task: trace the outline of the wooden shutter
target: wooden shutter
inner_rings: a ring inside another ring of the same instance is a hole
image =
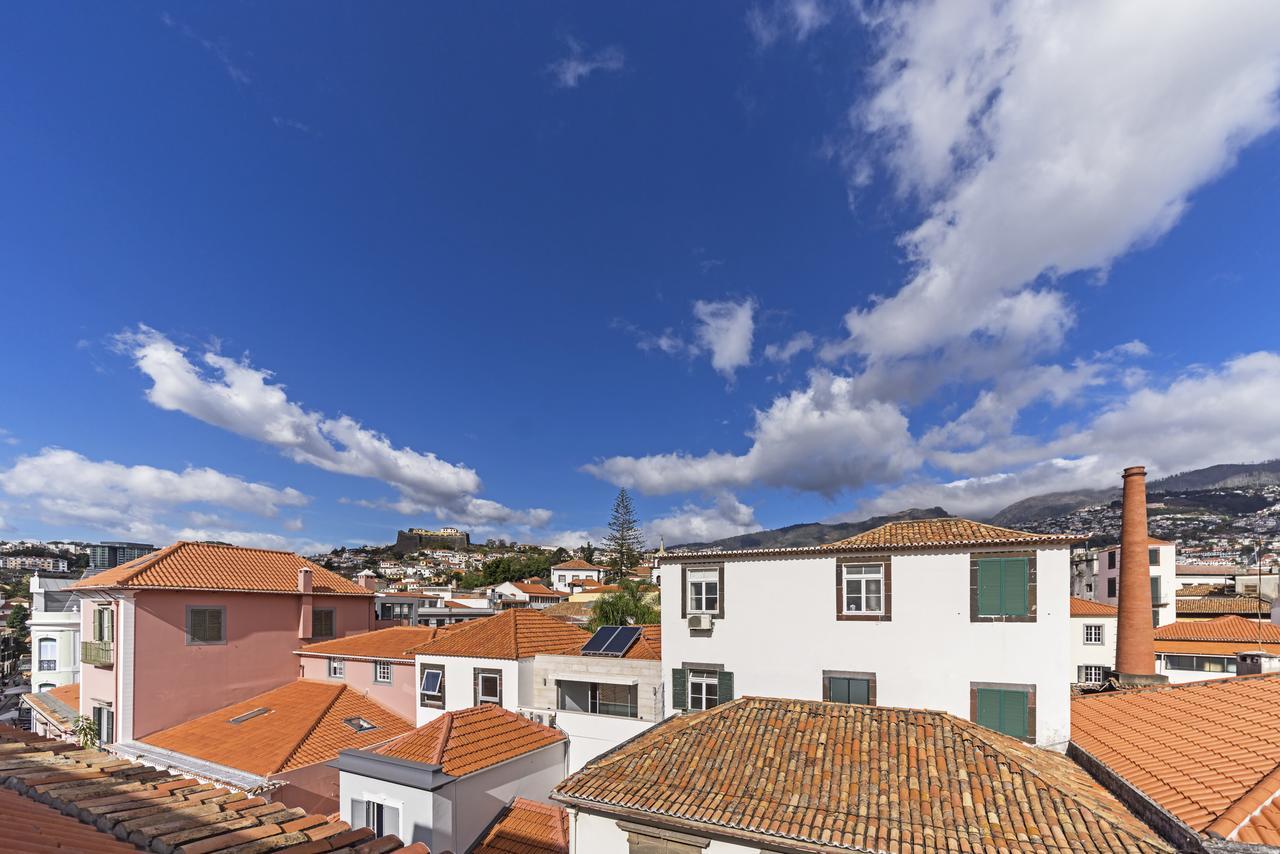
[[[1024,558],[1007,558],[1002,561],[1001,583],[1002,595],[1001,609],[1000,613],[1008,615],[1028,615],[1028,587],[1029,579],[1028,560]]]
[[[848,702],[863,705],[869,704],[870,688],[870,681],[867,679],[858,678],[848,679]]]
[[[975,722],[982,726],[999,731],[1001,706],[999,695],[1000,691],[993,689],[977,689],[977,718]]]
[[[206,624],[205,628],[206,634],[205,640],[212,642],[220,642],[224,640],[223,619],[223,611],[220,609],[206,609]]]
[[[675,668],[672,672],[672,682],[673,708],[680,710],[684,710],[688,708],[687,692],[687,681],[688,675],[687,671],[681,668]]]
[[[1025,740],[1028,736],[1028,697],[1025,692],[1012,690],[1000,691],[1001,719],[1001,731],[1011,736]]]
[[[718,684],[718,704],[722,704],[730,701],[734,699],[734,676],[732,672],[726,671],[720,671],[717,678]]]
[[[978,560],[978,615],[996,615],[1001,614],[1002,597],[1001,593],[1003,572],[1003,561],[998,558],[987,558]]]

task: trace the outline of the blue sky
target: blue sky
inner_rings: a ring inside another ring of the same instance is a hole
[[[1280,359],[1275,350],[1280,200],[1280,11],[1267,1],[1213,10],[1189,2],[1159,16],[1102,2],[1034,8],[982,2],[863,7],[791,0],[758,4],[527,4],[387,5],[239,4],[13,7],[0,14],[3,193],[0,197],[0,401],[0,537],[205,537],[294,548],[391,540],[397,527],[451,523],[536,543],[597,541],[618,485],[631,487],[651,533],[671,543],[799,522],[934,505],[978,516],[1035,492],[1112,484],[1121,465],[1144,463],[1156,473],[1280,456]]]

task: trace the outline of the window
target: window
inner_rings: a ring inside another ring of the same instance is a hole
[[[974,690],[976,697],[975,723],[1023,740],[1029,740],[1032,730],[1030,719],[1030,695],[1026,689],[1009,689],[980,687]]]
[[[94,706],[92,712],[92,718],[98,733],[98,741],[99,745],[112,743],[114,739],[114,713],[112,709],[104,706]]]
[[[93,615],[93,640],[100,642],[112,642],[114,638],[114,612],[111,606],[96,608]]]
[[[1149,566],[1160,566],[1160,549],[1157,547],[1150,547],[1148,550]]]
[[[884,610],[884,568],[882,564],[850,564],[842,566],[843,582],[843,613],[848,614],[882,614]]]
[[[1107,597],[1114,599],[1117,595],[1117,579],[1113,577],[1107,580]]]
[[[689,614],[705,613],[717,615],[720,611],[720,571],[716,569],[702,569],[688,571],[687,610]]]
[[[399,825],[399,807],[372,801],[367,801],[353,798],[351,802],[350,823],[353,827],[369,827],[377,836],[398,835],[402,832]]]
[[[378,683],[388,684],[392,682],[392,663],[385,661],[377,661],[374,665],[374,681]]]
[[[1025,616],[1029,614],[1029,583],[1030,577],[1029,562],[1026,557],[1010,558],[984,558],[977,560],[977,616],[983,617],[998,616]]]
[[[590,688],[589,709],[591,713],[633,718],[638,717],[637,707],[638,685],[620,685],[604,683],[591,683]]]
[[[1103,681],[1105,667],[1098,665],[1081,665],[1079,675],[1079,682],[1090,684],[1099,684]]]
[[[334,678],[341,679],[345,677],[345,660],[340,658],[331,658],[329,661],[329,677]]]
[[[719,704],[718,679],[718,673],[711,671],[690,670],[688,677],[688,683],[689,699],[688,708],[695,711],[709,709]]]
[[[1235,673],[1237,664],[1235,659],[1222,657],[1183,655],[1164,655],[1165,669],[1213,673]]]
[[[875,705],[875,681],[874,674],[864,674],[824,673],[823,680],[823,701],[850,704]]]
[[[474,671],[474,705],[479,705],[483,703],[502,704],[502,674],[500,670],[493,670],[477,668]]]
[[[312,638],[331,638],[336,636],[335,627],[335,611],[331,609],[325,609],[313,608],[312,615]]]
[[[264,707],[259,707],[250,711],[229,719],[229,723],[238,725],[247,721],[268,713],[270,710]]]
[[[55,687],[56,687],[54,683],[40,683],[37,688],[37,692],[42,692],[53,689]]]
[[[198,607],[188,606],[186,610],[187,622],[187,641],[188,645],[211,644],[220,644],[225,643],[225,608],[219,607]]]
[[[443,708],[445,687],[443,667],[435,666],[423,666],[420,688],[420,704],[424,707]]]
[[[1104,643],[1104,628],[1102,624],[1086,624],[1084,627],[1084,643],[1092,645],[1100,645]]]
[[[379,619],[390,620],[410,619],[412,616],[412,607],[410,603],[384,603],[379,604]]]
[[[51,638],[41,638],[38,642],[38,669],[41,671],[52,671],[57,669],[57,643],[55,639]]]
[[[1115,569],[1117,566],[1117,550],[1114,549],[1108,552],[1108,559],[1107,563],[1108,569]]]

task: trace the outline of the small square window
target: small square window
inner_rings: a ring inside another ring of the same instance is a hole
[[[225,607],[187,607],[187,643],[192,645],[207,644],[220,644],[225,643]]]
[[[331,638],[336,636],[335,619],[335,611],[331,609],[323,609],[313,608],[312,615],[312,638]]]
[[[330,678],[335,678],[340,679],[345,677],[345,660],[338,658],[333,658],[329,660],[329,674]]]
[[[392,682],[392,663],[385,661],[377,661],[374,665],[374,681],[379,683],[388,684]]]
[[[1094,645],[1100,645],[1104,643],[1103,633],[1104,629],[1103,625],[1099,624],[1086,624],[1084,627],[1084,643]]]
[[[1080,682],[1088,684],[1098,684],[1102,683],[1104,676],[1104,667],[1099,665],[1083,665],[1080,670]]]
[[[494,670],[486,670],[476,669],[475,674],[475,680],[476,704],[489,703],[502,705],[502,685],[501,672]]]
[[[691,570],[687,573],[688,587],[687,591],[686,608],[687,613],[694,614],[704,613],[711,614],[717,614],[720,609],[720,574],[718,569],[705,569],[701,570]]]

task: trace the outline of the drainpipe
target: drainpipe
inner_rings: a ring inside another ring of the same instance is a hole
[[[301,566],[298,571],[298,591],[300,595],[300,611],[298,637],[302,639],[311,639],[313,631],[313,616],[312,607],[313,603],[312,590],[312,570],[307,566]]]

